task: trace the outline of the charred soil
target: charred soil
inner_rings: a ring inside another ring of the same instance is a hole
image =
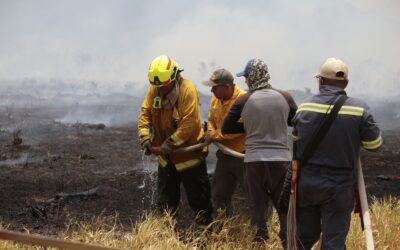
[[[28,230],[32,232],[54,235],[65,229],[66,223],[70,217],[80,220],[89,220],[99,216],[118,215],[118,227],[122,230],[131,231],[131,226],[154,208],[152,201],[155,197],[156,163],[143,158],[140,150],[135,126],[117,127],[105,127],[100,125],[76,124],[69,125],[56,122],[46,116],[31,116],[24,119],[24,123],[17,128],[12,126],[11,118],[3,114],[1,118],[0,147],[0,222],[4,225],[8,225],[10,229],[19,231]],[[362,152],[363,167],[368,194],[379,197],[390,196],[400,196],[400,130],[384,131],[384,147],[379,153]],[[187,203],[183,189],[182,200],[177,222],[187,228],[193,220],[193,214]],[[245,211],[246,203],[242,190],[234,196],[234,208]]]

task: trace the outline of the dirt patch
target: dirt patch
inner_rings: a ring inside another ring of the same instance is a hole
[[[372,152],[362,151],[361,155],[362,159],[364,175],[368,194],[378,197],[382,197],[391,195],[393,196],[400,197],[400,130],[388,130],[383,132],[384,143],[381,149],[377,152]]]

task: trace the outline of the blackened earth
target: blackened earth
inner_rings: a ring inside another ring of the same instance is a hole
[[[143,157],[139,146],[135,125],[116,127],[105,127],[99,124],[66,124],[57,122],[40,112],[19,115],[23,117],[23,123],[15,123],[18,119],[7,114],[0,114],[0,187],[0,223],[7,225],[11,230],[22,231],[27,230],[52,236],[65,229],[66,223],[71,217],[80,220],[90,220],[99,216],[118,215],[118,228],[123,231],[130,231],[133,225],[142,219],[144,214],[153,211],[153,205],[156,175],[156,162]],[[400,196],[400,130],[388,130],[383,132],[384,144],[383,149],[376,153],[362,152],[363,169],[368,194],[375,197]],[[178,216],[178,224],[183,228],[189,227],[193,220],[193,214],[188,205],[183,188],[182,199]],[[235,212],[247,212],[247,206],[243,191],[239,190],[235,195],[233,203]]]

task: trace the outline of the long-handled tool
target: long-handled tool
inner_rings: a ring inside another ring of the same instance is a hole
[[[359,158],[358,163],[358,191],[360,198],[361,206],[362,218],[362,222],[364,226],[364,231],[366,242],[367,250],[374,250],[374,244],[372,231],[370,213],[368,205],[367,197],[362,168],[361,160]]]
[[[298,249],[297,238],[297,221],[296,217],[297,195],[297,189],[298,173],[299,169],[298,162],[297,160],[293,160],[292,163],[292,171],[293,171],[290,182],[290,195],[287,216],[287,249],[292,250],[296,250]]]

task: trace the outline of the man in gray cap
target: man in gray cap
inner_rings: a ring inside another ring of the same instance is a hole
[[[297,189],[297,223],[298,235],[301,243],[300,248],[308,250],[317,242],[322,231],[322,249],[346,249],[345,242],[349,230],[351,214],[354,206],[354,199],[356,179],[355,169],[359,156],[360,146],[368,150],[377,150],[382,144],[382,138],[378,127],[366,103],[359,99],[348,97],[339,111],[335,119],[327,132],[306,162],[299,166],[299,177]],[[319,93],[311,97],[300,106],[293,120],[293,135],[295,146],[294,154],[295,158],[301,160],[310,140],[318,129],[322,121],[331,110],[331,105],[341,96],[346,96],[345,89],[348,83],[348,68],[344,62],[335,58],[329,58],[320,66],[320,72],[317,76],[319,83]]]
[[[268,239],[268,233],[265,215],[266,205],[269,196],[272,200],[278,213],[280,224],[280,230],[279,235],[285,247],[286,241],[286,214],[276,207],[287,170],[290,165],[292,158],[289,147],[288,140],[287,129],[291,119],[295,114],[297,107],[291,95],[284,91],[273,89],[269,83],[270,77],[267,66],[261,59],[252,59],[247,64],[244,71],[236,75],[239,76],[244,76],[249,89],[248,93],[239,97],[232,107],[223,124],[222,129],[222,133],[245,132],[246,138],[245,142],[246,148],[244,161],[245,165],[245,180],[249,201],[251,221],[251,226],[255,226],[257,230],[255,241],[260,241]],[[242,117],[243,123],[239,122]]]
[[[211,87],[211,91],[214,95],[211,100],[210,109],[208,116],[207,129],[204,136],[206,141],[215,141],[225,146],[234,151],[241,153],[245,152],[244,134],[222,134],[221,129],[222,123],[229,110],[238,97],[246,93],[238,85],[234,83],[234,78],[228,70],[224,69],[217,69],[211,76],[209,80],[202,83],[205,85]],[[227,216],[232,215],[231,206],[232,195],[239,184],[243,189],[243,175],[244,167],[243,160],[223,153],[220,149],[216,153],[217,159],[212,186],[212,197],[214,208],[217,210],[224,211]]]

